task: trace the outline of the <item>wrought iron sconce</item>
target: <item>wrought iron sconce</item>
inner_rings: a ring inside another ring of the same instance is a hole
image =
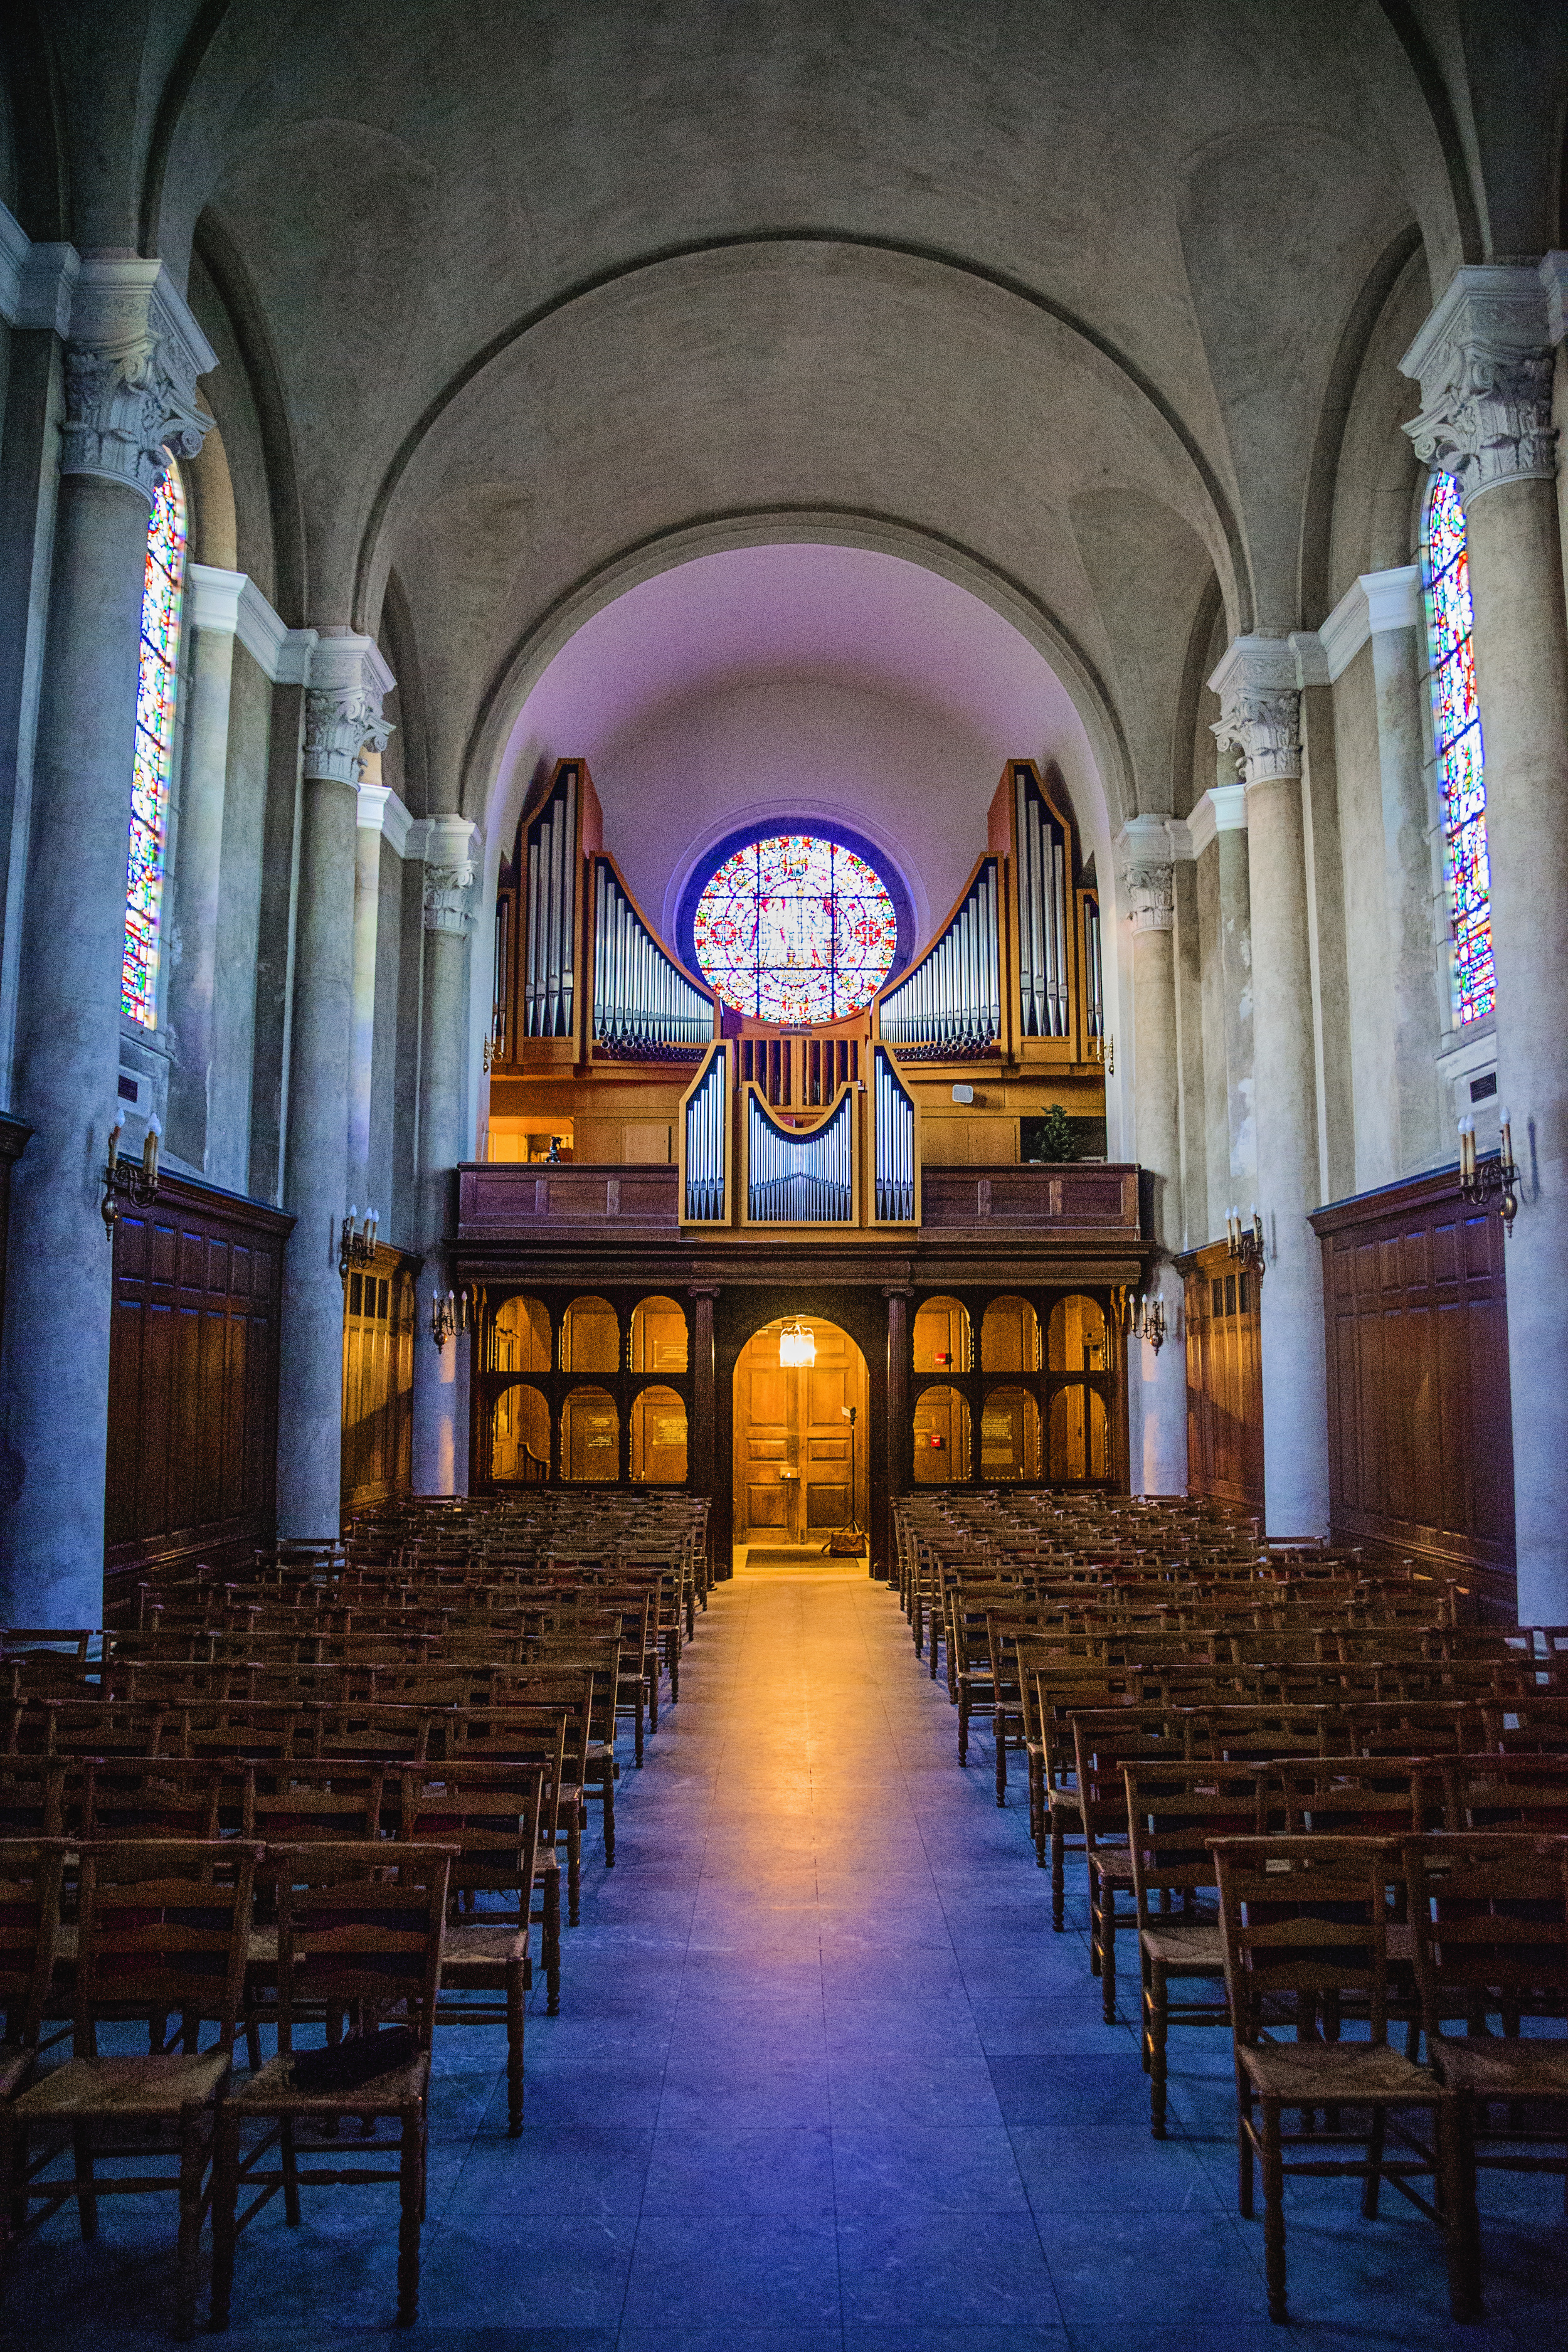
[[[447,1339],[469,1329],[468,1293],[466,1287],[460,1291],[448,1290],[443,1295],[437,1286],[432,1293],[431,1335],[438,1350],[443,1349]]]
[[[1238,1208],[1233,1205],[1227,1215],[1227,1244],[1230,1256],[1237,1261],[1260,1283],[1266,1271],[1263,1222],[1255,1204],[1250,1211],[1250,1223],[1244,1225]]]
[[[379,1217],[375,1209],[367,1209],[363,1223],[359,1223],[356,1206],[353,1204],[342,1221],[340,1238],[339,1265],[340,1276],[345,1277],[352,1267],[362,1267],[374,1263]]]
[[[1510,1236],[1520,1206],[1519,1187],[1520,1172],[1513,1157],[1510,1115],[1505,1108],[1500,1111],[1500,1147],[1498,1158],[1480,1160],[1476,1151],[1474,1114],[1465,1114],[1458,1122],[1460,1148],[1459,1184],[1463,1199],[1472,1205],[1487,1207],[1495,1197],[1504,1224],[1505,1237]]]
[[[140,1163],[121,1159],[120,1139],[123,1130],[123,1114],[117,1105],[108,1139],[103,1194],[100,1209],[108,1234],[111,1236],[120,1213],[120,1197],[129,1197],[138,1207],[148,1207],[157,1199],[159,1185],[158,1160],[161,1123],[155,1113],[149,1118]]]
[[[783,1326],[780,1335],[780,1363],[782,1368],[797,1368],[815,1364],[816,1349],[814,1333],[802,1325],[798,1318],[793,1318]]]
[[[1157,1356],[1167,1337],[1163,1301],[1159,1294],[1137,1293],[1124,1287],[1116,1292],[1114,1300],[1115,1318],[1120,1328],[1130,1336],[1135,1335],[1147,1341]]]

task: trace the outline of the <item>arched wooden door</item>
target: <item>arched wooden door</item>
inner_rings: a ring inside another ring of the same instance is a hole
[[[862,1350],[840,1328],[819,1318],[802,1317],[801,1323],[816,1338],[816,1361],[809,1366],[785,1367],[779,1362],[780,1320],[755,1333],[739,1356],[734,1375],[734,1541],[743,1544],[763,1541],[821,1548],[830,1534],[853,1523],[866,1528],[868,1509],[868,1371]]]

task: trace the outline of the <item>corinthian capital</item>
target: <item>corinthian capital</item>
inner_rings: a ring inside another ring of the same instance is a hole
[[[1211,730],[1221,748],[1232,747],[1239,753],[1246,783],[1252,785],[1297,779],[1301,772],[1299,674],[1296,654],[1287,640],[1244,635],[1233,641],[1207,684],[1220,698],[1222,716]]]
[[[426,929],[438,934],[459,938],[467,936],[472,920],[467,897],[477,877],[474,857],[475,828],[467,819],[451,814],[426,820],[422,846],[425,863],[424,920]]]
[[[1144,864],[1128,867],[1126,880],[1132,929],[1135,933],[1173,929],[1174,918],[1173,866]]]
[[[321,638],[311,653],[305,708],[303,770],[305,777],[358,786],[361,754],[369,747],[379,754],[394,729],[382,715],[383,698],[395,682],[372,638],[346,633]]]
[[[1402,373],[1420,382],[1423,412],[1404,428],[1428,467],[1453,475],[1465,502],[1509,481],[1553,478],[1556,436],[1551,415],[1552,366],[1543,285],[1536,270],[1493,266],[1462,268],[1400,364]]]
[[[195,405],[195,380],[216,364],[216,356],[159,260],[92,258],[83,260],[71,300],[70,331],[64,363],[66,411],[60,463],[63,473],[98,476],[141,490],[151,502],[167,467],[167,454],[195,457],[212,421]]]

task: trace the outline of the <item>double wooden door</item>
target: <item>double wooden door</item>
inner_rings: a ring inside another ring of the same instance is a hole
[[[854,1522],[864,1528],[868,1512],[868,1374],[862,1352],[842,1330],[828,1322],[801,1318],[816,1339],[816,1359],[812,1366],[783,1367],[779,1360],[779,1323],[754,1334],[738,1360],[734,1381],[734,1540],[821,1545],[829,1534]],[[853,1429],[846,1409],[856,1412]]]

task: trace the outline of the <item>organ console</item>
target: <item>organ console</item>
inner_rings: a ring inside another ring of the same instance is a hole
[[[658,1160],[679,1165],[679,1221],[685,1229],[816,1228],[826,1232],[921,1226],[922,1164],[1017,1160],[1055,1100],[1083,1122],[1102,1121],[1106,1010],[1099,890],[1080,867],[1071,808],[1058,775],[1022,760],[1008,762],[989,808],[985,843],[950,912],[922,950],[858,1015],[795,1027],[732,1013],[657,932],[605,845],[598,798],[584,761],[560,761],[520,825],[514,856],[503,864],[496,916],[494,1000],[489,1055],[492,1134],[503,1118],[521,1131],[516,1156],[543,1158],[546,1147],[607,1168]]]

